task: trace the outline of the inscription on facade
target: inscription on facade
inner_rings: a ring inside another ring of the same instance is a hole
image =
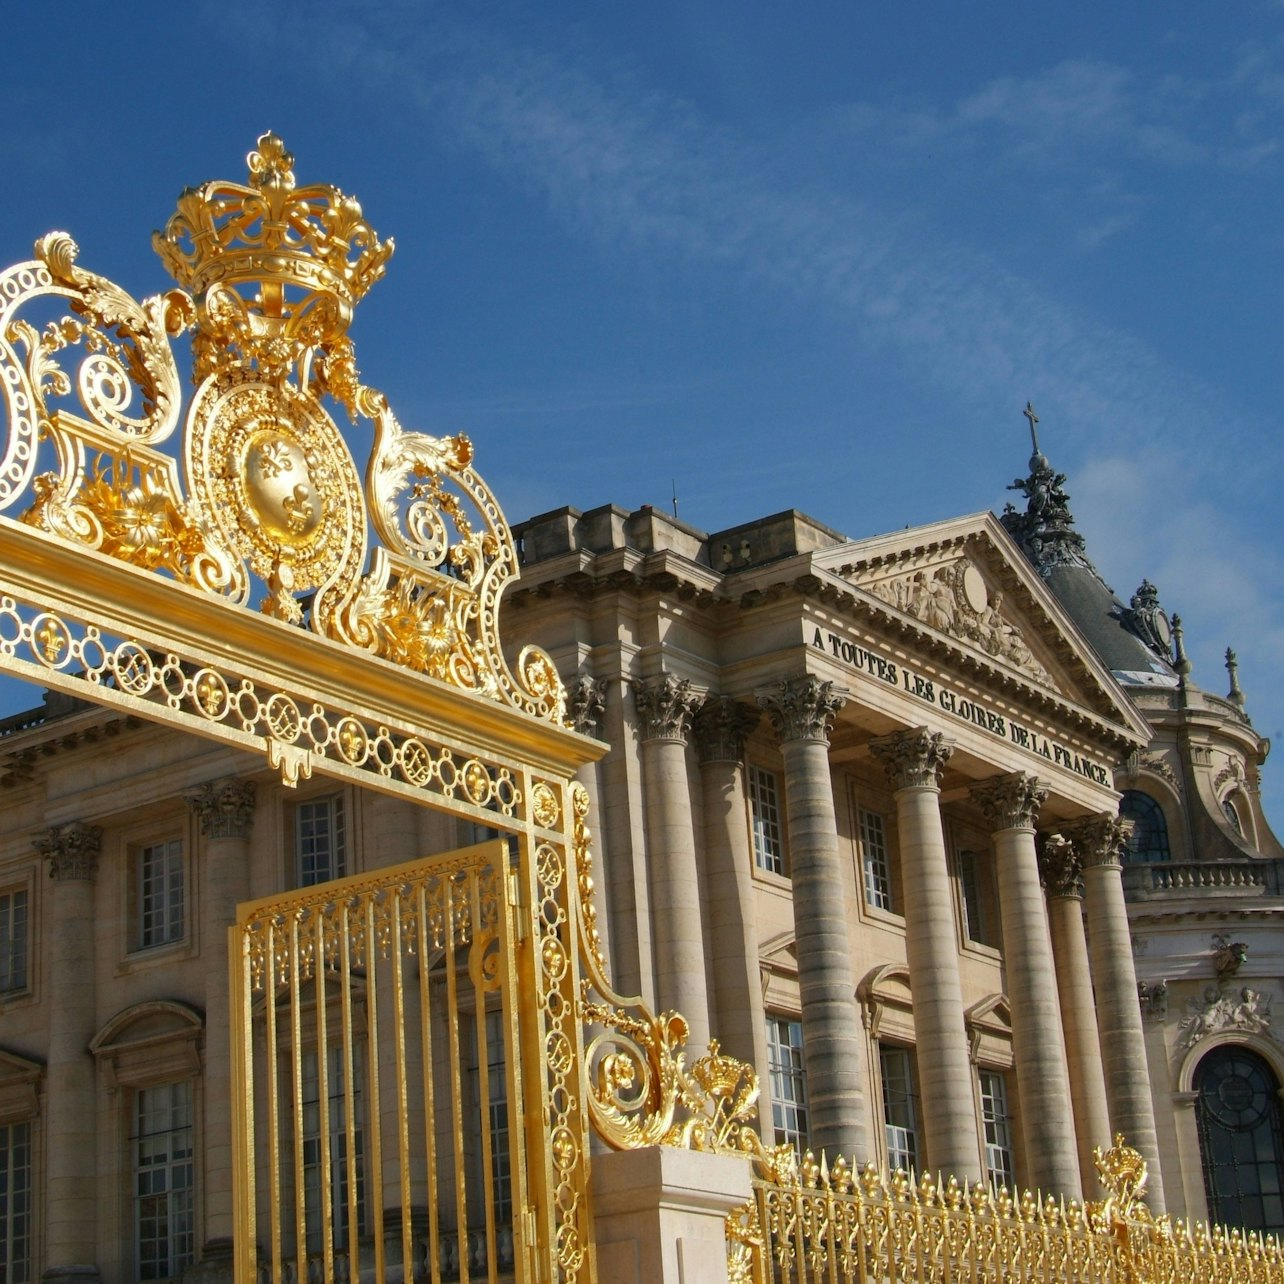
[[[887,685],[900,688],[920,700],[1061,767],[1102,785],[1111,784],[1111,774],[1108,769],[1039,733],[934,680],[925,678],[909,668],[839,635],[815,628],[812,647],[832,656],[851,668]]]

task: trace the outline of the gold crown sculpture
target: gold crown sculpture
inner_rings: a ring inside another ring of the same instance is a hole
[[[239,350],[243,362],[274,378],[309,348],[338,349],[350,323],[354,306],[384,274],[395,241],[380,241],[355,198],[326,183],[297,187],[292,158],[281,138],[270,132],[260,135],[256,150],[248,154],[249,185],[217,179],[183,191],[163,232],[153,233],[153,244],[170,274],[194,299],[203,324],[198,327]],[[209,348],[198,350],[198,374],[227,365]]]

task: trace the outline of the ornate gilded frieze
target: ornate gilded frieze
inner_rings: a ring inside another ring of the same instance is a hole
[[[1048,796],[1048,789],[1042,785],[1037,777],[1028,773],[1013,774],[978,784],[971,789],[971,798],[995,831],[1019,828],[1033,828],[1041,806]]]
[[[953,752],[953,744],[942,733],[923,728],[894,733],[871,741],[870,748],[874,757],[884,768],[893,789],[921,787],[939,788],[943,767]]]
[[[50,828],[34,840],[34,847],[38,854],[48,861],[51,877],[56,881],[95,881],[101,849],[103,831],[101,827],[77,821]]]
[[[782,744],[802,740],[828,744],[834,718],[846,702],[845,696],[837,692],[833,683],[809,675],[797,679],[781,681],[758,695],[758,704],[766,710]]]
[[[248,183],[216,181],[186,191],[154,245],[181,288],[137,302],[111,282],[78,266],[76,245],[66,233],[53,232],[37,241],[34,260],[0,272],[0,385],[9,424],[0,461],[0,511],[25,503],[21,520],[47,533],[332,640],[556,723],[562,719],[564,692],[548,656],[526,647],[511,670],[499,647],[498,618],[501,590],[518,573],[515,546],[496,500],[472,468],[473,448],[465,436],[440,438],[403,430],[381,392],[360,382],[347,330],[356,304],[384,273],[394,245],[377,237],[355,199],[328,185],[300,186],[281,139],[266,133],[248,158]],[[374,445],[362,475],[326,402],[373,423]],[[196,389],[184,413],[171,340],[190,334]]]

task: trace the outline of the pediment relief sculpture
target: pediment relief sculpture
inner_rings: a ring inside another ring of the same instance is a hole
[[[1010,665],[1043,685],[1056,689],[1056,683],[1025,642],[1017,626],[1005,616],[1003,591],[991,587],[978,567],[966,557],[948,563],[920,569],[907,574],[888,577],[864,586],[885,602],[937,630],[973,644],[992,657]]]
[[[1226,1031],[1264,1035],[1271,1036],[1271,995],[1249,987],[1242,988],[1237,995],[1225,994],[1216,986],[1210,985],[1205,990],[1202,1000],[1190,999],[1187,1003],[1188,1014],[1180,1023],[1179,1028],[1184,1035],[1182,1049],[1190,1049],[1204,1037]]]

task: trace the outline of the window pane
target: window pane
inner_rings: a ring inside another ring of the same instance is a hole
[[[191,1082],[185,1081],[139,1090],[136,1101],[136,1133],[133,1139],[134,1150],[136,1259],[139,1279],[169,1279],[194,1258],[194,1178]]]
[[[1128,860],[1137,863],[1151,863],[1167,861],[1170,855],[1165,817],[1162,810],[1156,801],[1140,791],[1128,790],[1123,793],[1120,805],[1120,816],[1133,822],[1134,826],[1128,845]]]
[[[1006,1187],[1010,1192],[1015,1189],[1011,1118],[1008,1111],[1006,1081],[1002,1073],[982,1070],[979,1074],[985,1142],[985,1159],[987,1172],[992,1185]]]
[[[909,1049],[880,1045],[879,1055],[889,1169],[916,1170],[919,1162],[917,1139],[917,1099],[913,1068],[913,1054]]]
[[[343,877],[346,873],[345,852],[344,816],[341,795],[303,802],[297,806],[295,816],[296,866],[299,886],[309,886]]]
[[[136,870],[138,930],[138,948],[146,949],[182,939],[184,931],[184,878],[182,842],[174,839],[162,843],[145,846],[138,852]]]
[[[360,1061],[354,1063],[352,1079],[353,1127],[353,1161],[349,1163],[345,1061],[341,1047],[330,1047],[326,1055],[326,1100],[328,1119],[328,1171],[323,1166],[321,1090],[319,1059],[315,1048],[302,1052],[302,1129],[303,1137],[302,1174],[308,1255],[316,1255],[323,1251],[322,1194],[329,1197],[332,1222],[332,1248],[341,1251],[347,1250],[354,1179],[358,1234],[365,1232],[362,1111]]]
[[[787,1018],[767,1017],[767,1036],[773,1123],[778,1141],[790,1143],[801,1151],[806,1149],[808,1137],[808,1112],[801,1022]]]
[[[882,815],[861,809],[858,818],[863,864],[866,903],[878,909],[893,910],[893,902],[890,869],[888,858],[884,821]]]
[[[26,989],[28,976],[28,892],[23,888],[0,895],[0,993]]]
[[[753,829],[753,845],[757,868],[781,875],[785,873],[784,854],[780,821],[777,781],[775,774],[752,765],[747,769]]]
[[[28,1121],[0,1126],[0,1279],[9,1284],[29,1284],[31,1265],[31,1126]]]

